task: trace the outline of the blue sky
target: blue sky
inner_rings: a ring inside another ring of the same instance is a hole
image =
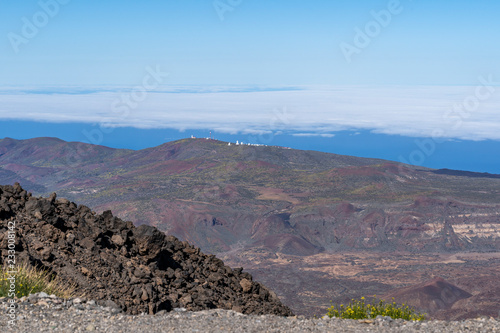
[[[218,0],[214,1],[170,0],[134,2],[114,1],[70,1],[66,0],[16,1],[0,0],[0,136],[23,137],[19,132],[40,132],[79,141],[91,141],[79,129],[69,138],[58,124],[71,123],[78,127],[105,125],[126,128],[141,128],[140,134],[165,129],[164,139],[212,129],[231,139],[272,133],[275,143],[286,138],[295,147],[331,151],[334,145],[345,154],[378,156],[397,160],[399,156],[410,156],[416,148],[415,140],[433,139],[437,149],[421,163],[425,166],[459,168],[500,173],[495,152],[500,148],[500,34],[500,1],[432,1],[428,0],[370,1]],[[102,144],[133,147],[154,144],[145,138],[132,141],[114,131],[103,136]],[[343,144],[347,149],[331,144],[347,133],[363,133],[356,145]],[[459,146],[478,153],[475,163],[465,163]],[[18,134],[7,130],[12,121],[17,121]],[[390,152],[401,141],[409,143],[397,152]],[[371,148],[370,141],[386,143]],[[289,120],[281,120],[284,109],[289,116]],[[36,121],[38,131],[32,131]]]
[[[356,54],[349,65],[346,61],[339,46],[342,42],[353,44],[356,26],[362,30],[373,18],[372,11],[379,13],[388,9],[390,1],[316,1],[220,0],[233,10],[223,12],[223,22],[214,7],[216,1],[172,0],[146,1],[66,1],[29,42],[19,46],[19,53],[14,52],[7,33],[21,34],[24,17],[33,22],[33,17],[42,9],[38,1],[16,1],[0,0],[0,36],[1,84],[39,85],[44,84],[96,85],[101,84],[135,84],[145,66],[157,64],[171,73],[168,84],[269,84],[276,85],[303,84],[474,84],[478,74],[498,73],[498,58],[500,54],[499,19],[500,3],[494,0],[460,1],[400,0],[398,6],[399,14],[392,14],[389,22],[360,54]]]

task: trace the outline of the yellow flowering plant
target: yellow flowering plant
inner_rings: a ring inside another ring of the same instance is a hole
[[[356,300],[352,299],[348,305],[344,306],[344,304],[337,305],[333,305],[328,309],[327,316],[331,318],[334,317],[346,319],[370,319],[375,318],[379,315],[386,316],[397,319],[420,321],[425,319],[425,315],[418,313],[412,308],[405,304],[399,305],[394,302],[390,303],[386,303],[383,299],[373,304],[365,304],[365,298],[362,296],[360,300]]]

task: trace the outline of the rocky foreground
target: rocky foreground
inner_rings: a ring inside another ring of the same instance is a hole
[[[124,222],[107,211],[100,215],[85,206],[76,204],[65,199],[58,199],[54,193],[48,198],[35,198],[17,183],[13,186],[0,186],[0,266],[8,258],[8,226],[15,226],[15,246],[17,262],[25,261],[51,272],[69,283],[76,284],[76,294],[100,302],[111,301],[127,314],[154,313],[180,308],[196,311],[210,309],[225,309],[248,314],[272,314],[284,316],[294,315],[290,309],[282,304],[276,295],[261,284],[253,281],[251,275],[239,269],[231,269],[213,255],[206,255],[196,248],[172,236],[168,236],[153,227],[144,225],[136,228],[131,222]]]
[[[373,320],[345,320],[333,318],[307,319],[301,316],[297,317],[286,317],[270,315],[244,315],[238,312],[220,309],[191,312],[181,308],[177,308],[170,312],[161,311],[153,315],[128,315],[122,312],[118,306],[112,302],[99,302],[77,298],[65,300],[49,296],[45,294],[35,294],[18,301],[16,326],[8,326],[5,320],[0,320],[0,331],[29,332],[147,332],[252,332],[260,333],[265,332],[455,332],[500,332],[500,321],[492,318],[481,318],[473,320],[457,321],[428,321],[418,322],[398,320],[393,320],[388,317],[379,317]],[[7,308],[7,301],[0,299],[1,309]]]

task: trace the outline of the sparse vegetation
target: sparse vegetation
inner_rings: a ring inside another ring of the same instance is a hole
[[[50,295],[54,294],[55,295],[62,298],[68,298],[74,296],[75,289],[74,285],[66,283],[59,278],[54,276],[47,271],[37,268],[26,263],[16,265],[17,272],[15,275],[15,297],[19,298],[42,291]],[[2,266],[0,273],[0,297],[9,297],[10,289],[10,282],[9,277],[14,276],[8,272],[16,270],[9,269],[8,266]]]
[[[424,315],[416,312],[414,309],[404,304],[398,306],[395,302],[387,303],[383,300],[379,300],[379,303],[369,304],[371,303],[365,304],[365,299],[363,296],[360,301],[352,299],[348,305],[341,304],[333,305],[329,308],[327,314],[330,318],[334,317],[346,319],[368,319],[375,318],[380,315],[390,317],[394,319],[400,319],[420,321],[425,319]]]

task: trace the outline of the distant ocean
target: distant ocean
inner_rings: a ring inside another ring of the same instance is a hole
[[[334,133],[334,137],[311,136],[296,135],[299,133],[285,133],[261,135],[249,134],[228,134],[212,131],[212,137],[221,141],[252,143],[281,146],[305,150],[312,150],[353,156],[378,158],[419,165],[432,168],[443,168],[500,174],[500,142],[489,140],[480,141],[452,140],[441,143],[434,143],[433,153],[431,139],[371,133],[367,131],[341,131]],[[9,137],[16,139],[25,139],[37,137],[57,137],[66,141],[75,141],[99,144],[115,148],[140,149],[156,146],[163,143],[193,136],[198,137],[209,137],[210,131],[206,130],[186,129],[182,131],[171,129],[141,129],[130,127],[108,129],[106,133],[100,131],[98,124],[72,123],[65,124],[22,121],[0,120],[0,138]]]

